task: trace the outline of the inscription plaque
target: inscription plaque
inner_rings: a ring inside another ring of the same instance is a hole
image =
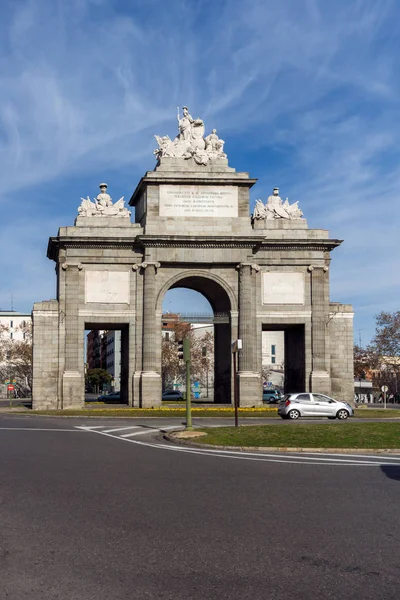
[[[304,304],[305,287],[304,274],[299,272],[269,272],[267,273],[263,273],[263,304]]]
[[[184,185],[164,185],[160,186],[159,197],[159,216],[170,217],[210,217],[215,218],[238,217],[238,188],[234,186]]]
[[[85,302],[104,303],[114,304],[115,303],[130,303],[130,292],[129,288],[130,280],[130,273],[127,271],[88,271],[85,271]]]

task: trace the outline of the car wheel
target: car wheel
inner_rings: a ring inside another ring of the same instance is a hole
[[[340,420],[344,420],[348,418],[349,417],[349,413],[348,411],[344,409],[340,409],[337,413],[336,417]]]
[[[301,416],[299,411],[297,410],[290,410],[287,416],[288,416],[289,419],[294,420],[298,419]]]

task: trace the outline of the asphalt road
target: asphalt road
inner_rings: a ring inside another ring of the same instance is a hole
[[[391,600],[399,597],[400,571],[398,499],[400,490],[400,456],[374,457],[230,453],[192,450],[167,444],[158,430],[171,426],[164,420],[106,420],[0,416],[0,597],[9,600],[125,600],[166,599],[183,600],[334,599]]]

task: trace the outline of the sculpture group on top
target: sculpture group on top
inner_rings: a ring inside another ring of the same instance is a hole
[[[185,159],[193,158],[196,163],[200,165],[207,165],[210,160],[222,158],[228,158],[224,152],[224,141],[219,138],[215,128],[209,136],[204,137],[205,129],[203,121],[199,118],[193,119],[189,113],[188,108],[184,105],[182,119],[179,113],[179,106],[177,116],[179,132],[175,139],[171,140],[168,136],[155,136],[159,147],[154,152],[158,160],[164,157],[184,158]]]
[[[87,199],[81,198],[82,202],[78,209],[78,215],[86,217],[96,216],[98,217],[107,216],[130,217],[131,213],[124,205],[124,197],[121,197],[118,201],[113,204],[110,195],[106,192],[108,184],[104,183],[99,184],[100,192],[92,203],[88,195]]]
[[[283,202],[279,195],[279,188],[274,188],[273,194],[268,197],[266,205],[260,200],[256,200],[256,203],[253,215],[253,219],[265,219],[269,220],[278,219],[304,219],[302,210],[298,206],[298,201],[290,205],[288,198]]]

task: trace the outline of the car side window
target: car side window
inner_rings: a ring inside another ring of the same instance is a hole
[[[296,398],[297,400],[304,401],[311,401],[311,399],[310,394],[299,394]]]
[[[318,402],[328,402],[329,404],[330,399],[326,396],[325,396],[318,394],[313,394],[314,400]]]

